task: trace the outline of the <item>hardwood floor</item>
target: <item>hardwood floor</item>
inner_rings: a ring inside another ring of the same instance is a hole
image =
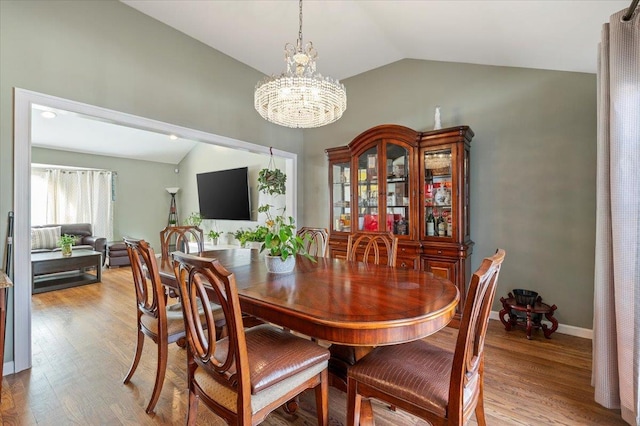
[[[2,390],[1,417],[2,425],[184,425],[187,396],[185,378],[185,351],[174,345],[170,345],[168,369],[163,389],[154,414],[148,415],[144,411],[153,387],[156,355],[154,343],[146,342],[142,359],[130,385],[121,384],[133,357],[135,334],[135,300],[130,269],[126,267],[104,271],[101,283],[34,295],[32,299],[33,321],[33,369],[5,377]],[[488,425],[625,425],[618,412],[605,409],[593,401],[593,389],[590,385],[591,367],[591,341],[556,333],[548,341],[538,331],[530,342],[526,339],[524,329],[506,332],[498,321],[491,321],[486,343],[485,405]],[[264,424],[271,426],[288,425],[315,425],[315,405],[312,394],[302,396],[298,413],[289,415],[280,410],[270,415]],[[404,413],[389,411],[384,404],[373,403],[378,426],[421,425],[427,424]],[[330,395],[331,426],[343,425],[346,408],[345,394],[331,388]],[[452,347],[457,330],[445,329],[428,339],[441,346]],[[202,405],[197,424],[208,425],[224,425],[222,421]]]

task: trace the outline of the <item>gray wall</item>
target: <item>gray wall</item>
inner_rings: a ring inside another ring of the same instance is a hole
[[[472,236],[475,241],[473,267],[499,246],[508,250],[498,293],[521,287],[539,290],[544,298],[559,305],[557,316],[562,323],[588,328],[592,326],[593,273],[595,210],[596,75],[406,60],[345,80],[349,104],[343,119],[327,127],[303,131],[290,130],[267,123],[253,110],[253,89],[262,74],[116,1],[4,1],[0,1],[0,218],[13,206],[13,87],[19,87],[301,154],[298,171],[298,213],[300,225],[328,225],[326,147],[343,145],[371,126],[388,122],[423,130],[432,128],[434,105],[442,105],[443,126],[469,124],[477,134],[472,144]],[[12,353],[12,311],[7,324],[8,354]],[[5,241],[6,226],[0,226],[0,241]],[[0,256],[4,257],[4,245],[0,245]]]
[[[183,159],[180,163],[179,183],[180,190],[178,194],[179,216],[181,223],[193,212],[199,210],[199,205],[196,174],[242,167],[248,167],[248,174],[250,190],[252,221],[220,220],[204,220],[201,227],[206,233],[214,227],[221,232],[234,232],[240,228],[254,228],[262,217],[257,214],[258,207],[262,204],[257,188],[258,174],[260,170],[269,166],[270,162],[270,156],[201,143],[195,146]],[[275,166],[285,171],[285,159],[273,156]]]
[[[115,0],[95,1],[23,1],[1,0],[0,5],[0,221],[0,241],[6,241],[6,213],[13,209],[13,89],[17,87],[187,127],[287,151],[302,154],[302,131],[287,129],[267,123],[253,109],[253,89],[257,81],[263,78],[262,74]],[[8,315],[6,360],[11,360],[13,349],[13,308],[10,302]],[[0,256],[4,257],[4,244],[0,244]],[[297,178],[302,179],[304,171],[301,167]],[[303,212],[302,206],[298,205],[299,215]],[[302,198],[299,185],[298,201]]]
[[[105,156],[101,156],[32,147],[32,162],[53,165],[96,168],[118,172],[115,181],[116,199],[114,203],[114,239],[118,240],[125,236],[129,236],[146,239],[159,253],[159,230],[166,226],[170,201],[170,196],[164,188],[176,186],[178,181],[177,175],[174,173],[175,165],[155,162],[134,160]]]
[[[544,299],[559,306],[555,317],[563,324],[592,329],[595,228],[596,103],[596,75],[589,74],[410,60],[404,60],[345,80],[348,96],[348,108],[341,120],[323,128],[305,131],[305,222],[329,227],[326,148],[345,145],[361,132],[375,125],[386,123],[401,124],[420,131],[433,129],[435,105],[442,106],[442,126],[470,125],[476,135],[471,145],[471,238],[476,242],[471,262],[474,269],[478,267],[482,258],[490,255],[499,247],[506,249],[507,255],[500,277],[497,299],[516,287],[537,290]],[[493,308],[498,310],[500,305],[497,300]]]

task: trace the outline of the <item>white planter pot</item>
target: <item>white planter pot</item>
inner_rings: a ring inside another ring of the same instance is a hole
[[[294,270],[296,258],[295,256],[289,256],[285,261],[279,256],[275,256],[265,255],[265,261],[266,267],[268,272],[277,273],[288,273]]]

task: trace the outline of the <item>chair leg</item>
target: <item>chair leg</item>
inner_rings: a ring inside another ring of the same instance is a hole
[[[361,402],[362,398],[357,392],[357,382],[351,378],[347,378],[347,426],[359,426],[360,416]]]
[[[189,396],[189,404],[187,414],[187,426],[195,426],[197,418],[197,413],[199,398],[197,394],[190,389]]]
[[[478,400],[476,405],[475,412],[476,420],[479,426],[486,426],[486,423],[484,407],[484,382],[483,378],[484,362],[484,358],[483,358],[479,367],[479,389]]]
[[[154,388],[152,394],[151,399],[146,409],[147,414],[153,411],[158,400],[162,389],[166,370],[168,354],[168,344],[165,339],[164,342],[162,339],[158,341],[158,358],[157,365],[156,378]]]
[[[316,405],[317,413],[318,425],[324,426],[328,426],[328,370],[325,369],[321,374],[321,383],[315,387],[315,393]]]
[[[128,384],[131,378],[136,370],[141,357],[141,354],[143,349],[145,336],[138,328],[137,338],[136,349],[133,361],[131,366],[123,382],[124,384]]]

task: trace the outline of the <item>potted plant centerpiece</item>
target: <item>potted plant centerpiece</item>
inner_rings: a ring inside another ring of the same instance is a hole
[[[76,240],[76,236],[65,234],[60,236],[58,243],[58,245],[61,249],[61,253],[63,257],[68,257],[72,255],[72,247]]]
[[[304,240],[296,234],[295,221],[293,217],[285,215],[287,209],[283,207],[280,215],[272,212],[273,206],[268,203],[257,208],[259,213],[265,213],[267,217],[266,224],[266,233],[260,251],[266,251],[265,260],[268,272],[281,273],[291,272],[294,268],[297,254],[303,255],[310,259],[314,260],[305,250]],[[258,190],[272,196],[285,195],[286,174],[270,164],[269,168],[260,170],[258,180]]]

